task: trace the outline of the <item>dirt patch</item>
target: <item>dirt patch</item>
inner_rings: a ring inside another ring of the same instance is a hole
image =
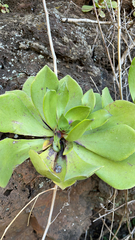
[[[94,14],[88,13],[84,15],[80,8],[84,4],[88,4],[92,1],[74,0],[78,7],[73,4],[69,5],[69,1],[55,0],[57,1],[47,1],[47,5],[49,13],[51,29],[58,66],[58,75],[59,79],[68,74],[72,76],[80,85],[85,92],[91,88],[97,93],[97,86],[100,93],[106,85],[110,90],[113,98],[119,98],[119,91],[115,92],[116,85],[114,86],[113,76],[111,68],[101,36],[98,29],[97,24],[89,23],[64,23],[60,20],[64,17],[96,19]],[[12,0],[6,0],[3,2],[8,4],[10,9],[10,14],[0,14],[0,94],[13,89],[21,89],[23,84],[30,75],[35,76],[40,69],[47,64],[53,71],[53,63],[47,33],[47,29],[42,4],[36,0],[27,0],[20,1]],[[93,223],[93,220],[99,216],[98,213],[102,214],[106,213],[107,209],[111,209],[114,190],[95,175],[87,180],[78,182],[77,184],[63,191],[59,190],[56,201],[54,213],[53,217],[59,214],[57,218],[52,225],[48,233],[48,239],[67,240],[90,239],[90,237],[95,240],[99,238],[102,225],[102,220]],[[51,181],[39,175],[35,170],[29,159],[20,166],[16,168],[6,188],[0,190],[0,236],[13,218],[34,196],[44,190],[50,189],[54,185]],[[32,240],[41,239],[47,220],[51,201],[52,193],[50,192],[41,196],[38,200],[33,211],[29,227],[26,227],[28,215],[31,208],[29,205],[12,226],[6,235],[5,239],[26,239]],[[117,69],[117,31],[113,26],[103,25],[102,28],[105,34],[112,61],[114,57],[114,65]],[[124,205],[118,209],[115,215],[115,222],[114,229],[115,231],[125,210],[125,191],[117,191],[117,197],[116,206]],[[134,48],[131,48],[130,57],[127,54],[124,60],[123,68],[126,69],[130,66],[130,60],[134,55]],[[127,50],[127,45],[130,44],[129,36],[126,35],[126,42],[122,38],[121,46],[123,55]],[[128,29],[128,33],[133,37],[135,33],[134,20]],[[135,190],[134,188],[129,191],[128,201],[135,199]],[[131,220],[135,213],[135,204],[130,204],[130,214]],[[124,224],[119,238],[122,239],[128,231]],[[107,214],[106,222],[109,227],[111,223],[111,217]],[[126,90],[127,72],[125,71],[124,75],[125,87]],[[0,134],[1,139],[5,138],[6,134]],[[132,10],[130,6],[128,13]],[[106,19],[108,22],[108,14]]]

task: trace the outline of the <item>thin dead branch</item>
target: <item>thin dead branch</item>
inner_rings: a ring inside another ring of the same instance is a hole
[[[101,230],[100,235],[98,240],[101,240],[103,238],[103,234],[105,223],[105,222],[104,220],[102,226]]]
[[[56,55],[54,50],[52,38],[51,33],[49,19],[48,13],[46,5],[46,1],[44,0],[43,1],[43,5],[46,17],[47,30],[48,34],[49,41],[52,54],[54,67],[54,72],[57,77],[57,64]]]
[[[122,83],[122,76],[121,61],[121,24],[120,9],[120,0],[117,0],[117,6],[118,22],[118,61],[119,77],[119,89],[121,101],[123,98]]]
[[[94,220],[92,221],[94,222],[108,215],[109,214],[110,214],[114,211],[116,211],[124,206],[125,206],[126,203],[125,203],[120,206],[114,209],[108,210],[108,212],[103,215],[102,215]],[[127,205],[134,203],[135,203],[135,200],[130,200],[132,201],[127,202]]]
[[[90,75],[90,78],[95,87],[99,93],[100,95],[100,92],[95,82]]]
[[[34,202],[28,217],[27,226],[29,226],[30,218],[35,205],[38,199],[38,197],[37,197]]]
[[[53,193],[52,201],[49,215],[47,225],[44,232],[42,239],[43,240],[45,240],[48,230],[51,224],[51,220],[54,207],[55,199],[56,199],[57,187],[59,186],[55,185]]]
[[[119,221],[119,225],[113,237],[112,236],[112,240],[115,240],[120,228],[121,228],[122,223],[125,215],[125,212],[122,217],[120,223]]]
[[[104,218],[101,217],[101,221],[102,220],[104,225],[111,234],[112,235],[114,236],[114,233],[113,233],[105,222]],[[116,240],[120,240],[117,238],[116,236]],[[105,235],[105,232],[104,233]]]
[[[113,209],[112,207],[113,210],[112,215],[112,219],[111,224],[110,233],[109,240],[111,240],[112,232],[114,219],[114,216],[115,212],[114,214],[115,210],[114,212],[115,208],[115,202],[117,191],[115,188],[113,199]]]
[[[84,19],[80,19],[79,17],[79,19],[69,18],[62,18],[61,21],[64,22],[73,23],[84,22],[89,23],[98,24],[98,21],[89,19],[85,19],[84,17]],[[100,21],[100,24],[111,24],[111,22],[109,21]]]
[[[48,34],[49,41],[52,54],[53,58],[54,70],[55,75],[57,76],[57,62],[56,55],[55,53],[52,39],[50,26],[48,13],[46,5],[46,1],[44,0],[43,0],[43,4],[46,17],[46,21]],[[51,224],[51,220],[54,207],[56,196],[58,186],[56,185],[55,185],[53,193],[52,201],[49,215],[47,225],[44,232],[42,239],[43,240],[45,240],[48,230]]]
[[[130,238],[130,234],[128,235],[121,240],[129,240]],[[134,227],[131,233],[132,237],[135,233],[135,227]]]
[[[102,37],[103,43],[105,47],[109,61],[111,66],[114,77],[115,80],[119,88],[119,83],[117,79],[113,64],[110,56],[109,50],[105,42],[104,34],[103,33],[99,19],[96,8],[95,3],[95,2],[96,1],[92,0],[93,2],[94,9],[98,24],[100,32]]]
[[[127,205],[128,199],[128,190],[125,190],[125,195],[126,207],[126,211],[127,225],[128,229],[131,240],[133,240],[132,234],[130,229],[129,216],[128,203]]]
[[[106,9],[108,10],[111,21],[114,26],[115,18],[114,10],[113,9],[111,0],[110,1],[111,8],[112,12],[112,15],[110,9],[108,7],[106,0],[104,0],[105,6],[106,4]],[[113,14],[113,19],[112,17]]]

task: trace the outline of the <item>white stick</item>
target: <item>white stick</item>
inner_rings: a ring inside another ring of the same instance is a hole
[[[122,77],[121,62],[121,25],[120,10],[120,0],[117,0],[117,4],[118,20],[118,61],[119,77],[119,89],[121,101],[123,99],[122,84]]]
[[[42,239],[43,240],[45,240],[48,230],[51,224],[51,220],[54,207],[55,199],[56,199],[57,187],[59,186],[55,185],[53,193],[53,196],[51,206],[49,215],[47,225],[44,232]]]
[[[61,21],[64,22],[70,22],[75,23],[82,22],[86,22],[91,23],[98,24],[98,21],[89,19],[81,19],[67,18],[62,18]],[[100,21],[100,24],[111,24],[111,22],[110,21],[106,22],[108,21]]]
[[[57,76],[57,62],[56,55],[54,50],[52,38],[51,33],[49,19],[48,13],[46,5],[46,1],[44,0],[43,0],[43,4],[46,17],[47,28],[49,41],[52,54],[53,58],[54,70],[55,75]],[[55,200],[57,191],[57,187],[59,186],[55,185],[53,193],[53,195],[50,211],[48,219],[47,225],[44,232],[42,239],[43,240],[45,240],[48,230],[51,224],[51,220],[54,207]]]
[[[43,0],[43,4],[46,17],[46,21],[48,34],[49,41],[52,54],[53,58],[54,69],[54,73],[56,74],[57,77],[57,62],[55,53],[53,45],[51,33],[49,19],[48,13],[46,5],[46,1],[44,0]]]

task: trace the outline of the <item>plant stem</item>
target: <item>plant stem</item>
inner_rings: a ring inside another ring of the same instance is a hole
[[[54,207],[55,199],[56,199],[57,187],[59,186],[55,185],[53,193],[52,201],[49,215],[47,225],[44,232],[42,239],[43,240],[45,240],[48,230],[51,224],[51,220]]]

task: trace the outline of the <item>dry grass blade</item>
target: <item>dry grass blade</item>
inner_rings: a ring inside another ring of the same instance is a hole
[[[122,217],[120,223],[119,221],[119,225],[112,239],[113,240],[115,240],[118,233],[121,227],[121,225],[123,221],[125,214],[125,212]]]
[[[125,190],[125,194],[126,206],[126,211],[127,225],[128,229],[131,240],[133,240],[132,234],[130,228],[129,216],[128,203],[128,190]]]
[[[90,75],[90,78],[95,87],[99,93],[100,95],[100,92],[95,82]]]
[[[102,225],[100,236],[98,240],[101,240],[103,237],[103,232],[105,224],[105,220]]]
[[[114,233],[113,233],[105,222],[105,221],[101,216],[101,220],[102,220],[104,225],[111,234],[112,235],[114,236]],[[120,240],[116,237],[115,236],[116,240]],[[105,233],[104,232],[104,234],[105,234]]]
[[[117,192],[116,188],[114,192],[113,202],[113,206],[112,219],[111,224],[110,233],[109,240],[111,240],[112,232],[114,219],[114,215],[115,205],[115,201]]]
[[[38,199],[38,195],[37,198],[35,200],[30,212],[28,217],[27,226],[29,226],[29,223],[32,212],[36,203]]]
[[[121,240],[129,240],[131,236],[129,235],[131,234],[128,235]],[[135,226],[131,233],[132,237],[135,233]]]
[[[109,214],[110,214],[114,211],[116,211],[126,205],[126,203],[125,203],[120,206],[114,209],[108,210],[108,213],[106,213],[102,215],[94,220],[92,221],[94,222],[108,215]],[[135,200],[132,200],[128,202],[127,201],[127,205],[134,203],[135,203]]]

